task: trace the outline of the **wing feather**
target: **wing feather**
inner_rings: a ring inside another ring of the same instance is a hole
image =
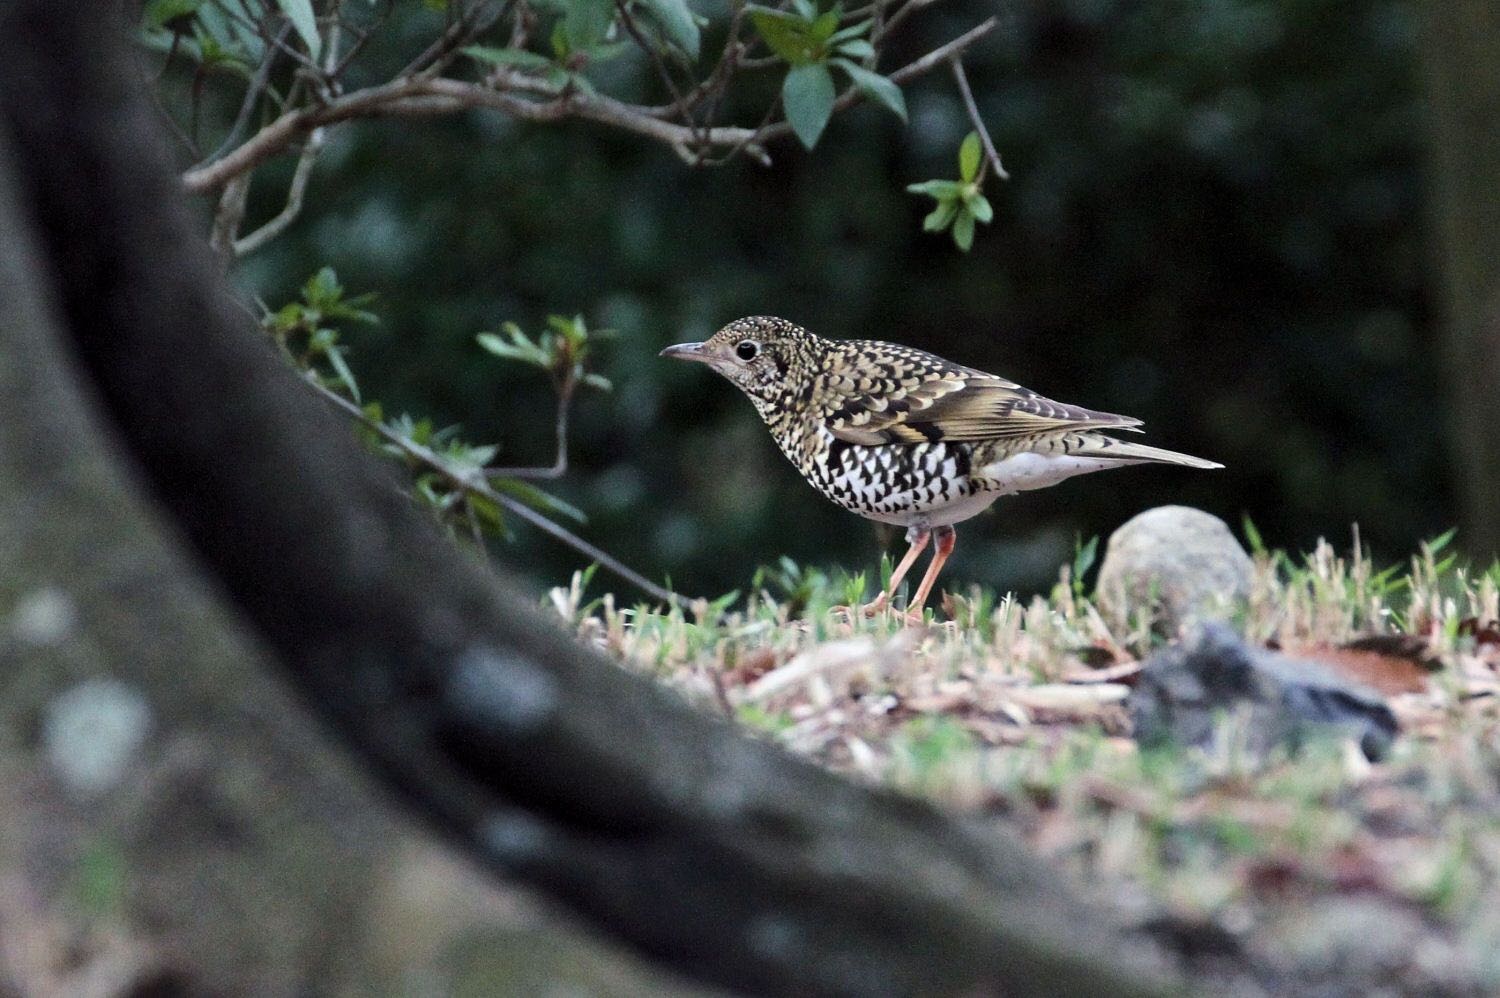
[[[823,378],[818,395],[825,407],[827,425],[836,438],[855,444],[873,446],[885,443],[917,443],[940,440],[971,441],[1028,437],[1081,429],[1133,430],[1141,424],[1138,419],[1056,402],[1006,379],[945,361],[933,355],[890,344],[850,341],[842,363],[833,365]]]

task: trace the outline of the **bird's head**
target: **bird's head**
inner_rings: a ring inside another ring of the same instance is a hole
[[[820,339],[792,322],[774,317],[756,316],[734,320],[702,343],[686,343],[667,347],[660,356],[697,361],[706,364],[740,388],[761,408],[800,394],[816,372],[815,358]]]

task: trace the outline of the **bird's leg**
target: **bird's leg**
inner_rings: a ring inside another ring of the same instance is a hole
[[[926,548],[931,536],[931,531],[926,528],[913,526],[907,531],[908,550],[892,573],[888,586],[877,598],[863,608],[864,616],[872,616],[887,605],[897,590],[900,584],[921,553]]]
[[[935,529],[936,541],[934,554],[923,578],[906,611],[908,616],[916,615],[920,619],[922,609],[943,566],[953,551],[956,540],[956,532],[952,526],[942,526]]]

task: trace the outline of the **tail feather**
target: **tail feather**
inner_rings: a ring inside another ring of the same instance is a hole
[[[1224,468],[1222,464],[1193,456],[1144,444],[1120,440],[1102,435],[1080,435],[1079,443],[1083,446],[1069,447],[1068,452],[1074,455],[1133,462],[1153,462],[1206,470]]]

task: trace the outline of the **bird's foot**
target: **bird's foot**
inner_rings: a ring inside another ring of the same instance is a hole
[[[860,618],[869,619],[875,617],[885,609],[886,605],[882,598],[860,606],[853,606],[841,604],[830,607],[829,612],[833,615],[847,619],[851,623]]]
[[[831,613],[846,618],[851,624],[860,617],[871,619],[888,612],[897,615],[906,626],[918,626],[925,622],[924,608],[920,606],[898,610],[892,606],[886,595],[882,594],[872,601],[859,607],[853,607],[846,605],[838,605],[830,608]]]

